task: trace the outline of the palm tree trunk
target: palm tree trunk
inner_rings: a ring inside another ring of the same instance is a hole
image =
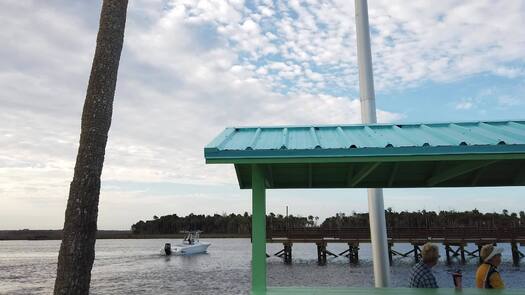
[[[98,207],[100,188],[100,178],[103,166],[106,143],[111,122],[113,102],[119,63],[123,42],[127,5],[128,0],[104,0],[101,11],[99,31],[97,37],[97,43],[82,116],[80,141],[73,178],[71,183],[65,218],[62,241],[58,259],[57,275],[53,294],[89,294],[91,271],[95,255],[94,251],[97,228]]]

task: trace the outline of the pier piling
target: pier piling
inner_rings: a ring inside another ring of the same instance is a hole
[[[446,257],[447,265],[450,265],[451,263],[451,259],[450,254],[451,250],[450,245],[446,244],[445,243],[445,247]]]
[[[357,243],[348,243],[349,251],[348,255],[350,263],[355,264],[357,264],[359,261],[359,244]]]
[[[465,265],[466,261],[466,257],[465,253],[466,253],[472,256],[476,256],[473,254],[479,251],[477,250],[473,252],[470,252],[465,249],[466,244],[464,243],[444,243],[445,247],[446,257],[447,261],[447,265],[453,264],[452,263],[452,258],[459,257],[460,263]],[[458,247],[454,250],[451,246]]]
[[[414,256],[414,260],[417,264],[419,262],[420,258],[420,252],[421,252],[418,244],[413,244],[414,249],[413,250]]]
[[[388,248],[389,258],[389,262],[390,266],[392,265],[393,261],[393,253],[392,251],[393,243],[388,243]]]
[[[287,264],[292,264],[292,245],[294,245],[290,242],[285,242],[284,244],[283,242],[284,249],[283,253],[284,263]]]
[[[463,244],[459,246],[461,247],[459,248],[461,257],[461,263],[464,264],[466,263],[465,251],[464,247],[465,247]]]
[[[512,242],[511,243],[511,247],[513,263],[514,266],[519,266],[520,262],[520,261],[525,255],[521,252],[519,251],[518,244],[518,243],[514,241]]]
[[[477,245],[478,249],[477,252],[478,250],[479,264],[481,264],[483,263],[483,260],[481,256],[481,251],[482,245],[478,243]]]
[[[318,263],[318,265],[324,266],[322,265],[326,265],[327,257],[326,242],[318,242],[316,243],[317,247]]]

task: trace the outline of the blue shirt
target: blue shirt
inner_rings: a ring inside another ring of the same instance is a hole
[[[438,288],[438,286],[435,277],[432,272],[430,268],[424,262],[419,262],[412,268],[409,280],[409,288]]]

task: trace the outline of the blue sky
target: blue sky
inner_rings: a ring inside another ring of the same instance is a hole
[[[202,0],[158,1],[130,0],[126,31],[115,100],[113,122],[106,154],[99,214],[99,227],[103,229],[126,229],[137,220],[165,214],[250,212],[250,192],[237,189],[233,167],[204,164],[203,147],[226,126],[248,125],[360,123],[353,1]],[[100,7],[99,1],[9,1],[2,1],[0,12],[0,88],[0,229],[61,228],[78,143],[80,116],[94,50]],[[523,119],[525,102],[525,5],[523,1],[398,1],[376,0],[369,3],[373,62],[379,122],[475,121],[480,120]],[[400,210],[479,209],[483,211],[525,210],[520,199],[525,191],[519,188],[385,190],[385,206]],[[338,212],[367,211],[366,193],[362,190],[285,190],[269,192],[267,209],[282,214],[287,204],[293,214],[329,216]]]

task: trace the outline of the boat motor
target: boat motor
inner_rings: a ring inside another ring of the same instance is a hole
[[[166,243],[164,249],[164,253],[165,251],[166,256],[168,256],[172,254],[171,245],[170,243]]]

